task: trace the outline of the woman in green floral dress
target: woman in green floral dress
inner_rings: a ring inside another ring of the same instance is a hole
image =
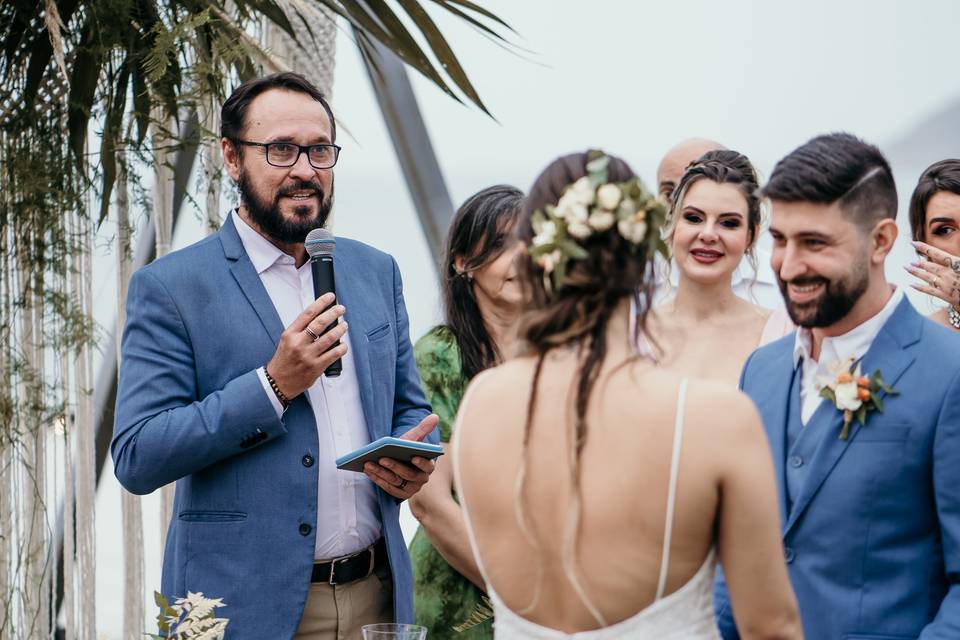
[[[451,224],[441,273],[446,322],[430,331],[415,344],[414,352],[424,391],[440,421],[440,439],[445,448],[450,441],[457,409],[469,380],[479,372],[498,363],[512,348],[515,326],[523,299],[513,263],[521,248],[512,237],[523,194],[515,188],[501,185],[482,190],[463,203]],[[414,569],[415,622],[427,627],[431,638],[491,639],[494,633],[484,600],[483,581],[473,557],[453,486],[451,465],[446,456],[440,458],[430,481],[411,501],[412,512],[422,524],[409,548]]]

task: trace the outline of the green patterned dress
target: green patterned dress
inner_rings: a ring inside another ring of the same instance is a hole
[[[449,565],[429,541],[421,527],[413,539],[409,550],[413,566],[414,582],[414,603],[416,623],[428,627],[428,637],[438,639],[488,640],[493,638],[492,620],[488,620],[458,633],[454,628],[467,622],[476,611],[484,608],[483,598],[484,593]],[[445,326],[437,326],[415,343],[414,354],[426,398],[439,418],[440,442],[450,442],[456,412],[468,382],[463,372],[459,350],[452,332]]]

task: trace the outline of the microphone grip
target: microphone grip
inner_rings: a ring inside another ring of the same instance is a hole
[[[311,265],[315,299],[329,292],[336,294],[333,261],[333,257],[329,255],[311,257]],[[339,357],[324,372],[327,377],[335,377],[340,375],[342,371],[342,362]],[[322,333],[321,336],[339,324],[336,318]],[[340,345],[339,339],[331,348]]]

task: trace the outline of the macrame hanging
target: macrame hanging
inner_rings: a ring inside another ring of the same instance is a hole
[[[296,9],[304,15],[307,21],[291,20],[296,37],[296,41],[274,23],[268,23],[264,31],[265,48],[279,61],[292,70],[303,75],[319,88],[328,102],[332,99],[337,35],[336,16],[328,9],[315,3],[296,2]]]
[[[156,258],[158,259],[168,254],[171,248],[173,227],[173,172],[172,165],[174,154],[170,151],[175,138],[173,114],[166,113],[162,107],[157,107],[152,114],[151,139],[153,150],[153,163],[154,175],[152,216],[156,234]],[[171,483],[161,488],[160,539],[161,549],[165,549],[167,532],[172,512],[176,484]]]
[[[81,640],[94,640],[96,625],[96,605],[95,584],[96,580],[95,507],[96,479],[95,450],[95,429],[93,402],[93,381],[92,348],[88,340],[80,345],[75,362],[76,423],[71,432],[75,437],[73,452],[76,463],[76,556],[75,579],[77,594],[76,639]],[[88,212],[78,212],[73,217],[73,234],[76,242],[73,252],[72,285],[73,293],[79,300],[79,311],[84,318],[92,318],[92,268],[93,222]]]
[[[144,565],[143,524],[141,498],[121,488],[121,506],[124,556],[123,627],[123,638],[139,637],[145,629],[144,608]],[[116,213],[117,227],[116,242],[118,302],[115,337],[116,341],[117,369],[120,370],[122,328],[125,324],[125,309],[128,287],[133,268],[132,229],[130,220],[127,175],[127,158],[121,149],[117,153]]]

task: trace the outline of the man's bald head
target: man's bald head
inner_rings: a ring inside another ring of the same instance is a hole
[[[673,191],[683,175],[688,165],[698,159],[706,152],[716,150],[727,149],[724,145],[712,140],[701,138],[691,138],[680,142],[668,151],[661,161],[657,171],[658,194],[670,203]]]

